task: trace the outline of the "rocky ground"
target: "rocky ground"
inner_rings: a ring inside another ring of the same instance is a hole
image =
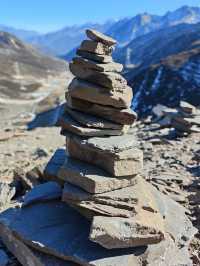
[[[173,129],[161,128],[158,124],[147,121],[138,122],[134,132],[137,136],[144,154],[144,174],[146,179],[150,182],[158,189],[186,207],[188,210],[188,215],[196,227],[200,230],[199,226],[200,222],[200,197],[199,190],[200,184],[199,180],[200,172],[200,134],[196,133],[181,138],[177,137]],[[24,131],[16,129],[15,133],[8,131],[4,133],[10,135],[9,139],[1,139],[0,143],[1,155],[0,174],[1,172],[1,182],[11,183],[18,174],[20,170],[31,180],[30,185],[37,173],[40,173],[53,153],[58,147],[62,147],[64,143],[64,138],[59,135],[59,128],[54,127],[40,128],[30,131]],[[195,265],[200,265],[200,236],[198,233],[191,243],[191,255]],[[10,265],[20,265],[9,255],[11,259]],[[2,210],[11,205],[10,204],[2,206]],[[38,170],[30,172],[34,168]]]

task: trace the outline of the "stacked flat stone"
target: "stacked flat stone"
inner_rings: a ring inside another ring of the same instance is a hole
[[[58,177],[66,182],[62,199],[71,206],[92,221],[89,239],[99,244],[105,248],[109,249],[134,247],[158,243],[165,237],[162,228],[162,218],[150,193],[147,185],[140,176],[143,166],[143,152],[138,149],[136,140],[132,134],[128,134],[129,128],[135,122],[137,115],[131,110],[132,90],[127,84],[126,80],[119,74],[122,70],[122,65],[112,61],[111,54],[116,41],[111,38],[93,30],[87,30],[86,35],[91,40],[84,40],[77,51],[77,55],[70,64],[70,69],[75,77],[69,86],[66,96],[66,112],[60,120],[60,124],[62,128],[62,134],[66,136],[66,143],[68,156],[64,164],[59,171]]]

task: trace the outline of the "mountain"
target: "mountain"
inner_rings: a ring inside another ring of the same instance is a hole
[[[8,33],[0,31],[0,36],[0,99],[0,103],[3,103],[10,99],[16,100],[19,99],[27,100],[28,99],[35,99],[47,93],[49,87],[46,85],[53,81],[51,80],[56,80],[61,74],[65,72],[67,66],[65,62],[54,58],[49,57],[40,53],[31,46],[26,44],[14,36]],[[53,82],[52,85],[53,88]]]
[[[166,29],[155,32],[139,38],[134,41],[130,44],[131,48],[138,52],[136,55],[131,57],[133,61],[134,67],[125,74],[129,80],[129,84],[133,87],[134,93],[134,97],[132,107],[141,115],[147,115],[151,112],[152,107],[159,103],[173,107],[178,105],[181,100],[185,100],[195,105],[199,105],[200,101],[200,23],[193,25],[188,25],[184,24],[170,27]]]
[[[0,25],[0,31],[2,31],[7,32],[16,36],[20,39],[26,41],[28,39],[39,35],[39,33],[35,31],[26,30],[20,29],[16,29],[16,28],[3,25]]]
[[[66,27],[58,31],[49,33],[44,35],[37,36],[30,38],[27,39],[28,42],[38,47],[43,51],[50,54],[54,55],[61,56],[66,54],[79,45],[82,40],[84,39],[85,35],[85,30],[88,28],[93,28],[102,32],[106,32],[111,26],[114,22],[112,21],[107,21],[106,23],[102,24],[93,23],[89,23],[81,25],[75,25],[70,27]]]

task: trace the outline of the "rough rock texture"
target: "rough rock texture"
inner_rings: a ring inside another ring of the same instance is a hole
[[[108,91],[111,90],[115,89],[122,90],[126,90],[127,86],[127,82],[120,74],[112,72],[101,72],[97,71],[84,67],[83,66],[79,64],[75,64],[74,62],[69,63],[70,71],[71,71],[73,75],[77,76],[76,77],[87,81],[98,85],[108,89]]]
[[[16,192],[16,191],[15,187],[11,187],[9,184],[5,183],[0,183],[0,209],[3,208],[5,208],[6,205],[9,204],[11,200],[14,196]]]
[[[88,82],[75,78],[69,86],[69,90],[66,94],[66,97],[67,101],[70,101],[69,97],[77,98],[83,100],[88,101],[94,103],[105,105],[112,106],[118,109],[130,107],[132,96],[132,89],[129,87],[125,90],[118,91],[114,89],[113,91],[110,91],[97,85]]]
[[[131,177],[126,177],[116,178],[111,176],[106,172],[100,168],[97,167],[87,163],[79,161],[69,157],[66,157],[66,160],[64,164],[60,169],[58,173],[58,178],[77,186],[88,192],[93,194],[106,192],[129,186],[134,184],[135,182],[135,176]]]
[[[91,128],[110,129],[119,130],[123,130],[123,128],[127,126],[125,126],[115,123],[113,123],[105,119],[92,115],[81,112],[74,110],[67,106],[67,103],[64,110],[75,120],[81,124],[87,127]]]
[[[137,221],[135,218],[131,219],[127,219],[118,217],[111,218],[109,217],[95,216],[92,222],[90,234],[90,240],[99,244],[108,249],[121,248],[134,247],[143,246],[160,243],[164,238],[164,233],[160,231],[152,225],[152,227],[149,226]]]
[[[88,239],[90,227],[89,222],[82,217],[75,211],[60,201],[50,201],[52,202],[35,204],[19,210],[14,211],[14,214],[9,214],[5,213],[1,215],[0,224],[1,228],[7,226],[13,233],[16,237],[18,239],[27,245],[45,254],[50,255],[63,260],[72,261],[81,265],[96,266],[115,265],[117,266],[138,265],[138,260],[137,256],[141,254],[145,251],[145,247],[123,250],[109,251],[94,243]],[[27,261],[28,257],[24,257],[23,260]],[[2,234],[2,230],[0,230],[0,237]],[[31,265],[29,264],[24,264],[25,265]]]
[[[132,176],[137,174],[141,172],[143,165],[143,155],[141,151],[137,147],[134,138],[130,135],[123,135],[125,136],[102,138],[91,138],[87,140],[82,139],[77,137],[67,136],[67,148],[70,156],[77,159],[96,165],[105,170],[113,176]]]
[[[73,61],[73,64],[77,65],[83,69],[88,69],[100,72],[121,72],[123,69],[123,65],[120,64],[115,62],[106,63],[98,63],[94,61],[80,57],[74,57],[72,63]]]
[[[101,104],[97,104],[84,100],[71,97],[68,98],[68,103],[72,109],[75,109],[81,111],[81,112],[90,114],[95,115],[95,116],[104,118],[110,121],[124,125],[131,125],[135,122],[137,118],[137,114],[131,109],[120,109],[114,108],[110,106],[105,106]]]
[[[116,44],[118,42],[112,38],[97,31],[95,30],[89,29],[87,30],[86,31],[87,37],[92,40],[98,42],[100,42],[108,46],[112,46]]]
[[[77,48],[76,54],[87,59],[95,61],[101,63],[109,63],[113,62],[112,58],[111,56],[96,54],[85,51],[78,49]]]
[[[26,206],[32,204],[36,202],[41,202],[45,201],[58,199],[61,198],[62,194],[62,190],[60,186],[55,182],[49,182],[42,184],[35,187],[29,192],[25,195],[24,199],[23,206]]]
[[[102,55],[106,55],[110,56],[112,52],[113,49],[112,48],[105,45],[99,42],[95,42],[90,40],[84,40],[81,44],[80,48],[79,49],[80,51],[84,51],[96,54]]]
[[[151,212],[156,213],[158,212],[158,208],[151,193],[150,189],[149,184],[145,182],[141,176],[137,176],[135,179],[135,184],[132,186],[120,189],[99,194],[91,194],[75,186],[66,183],[64,188],[63,195],[62,199],[68,203],[73,203],[73,205],[89,210],[92,216],[99,215],[122,217],[128,218],[136,215],[141,209],[146,210],[150,217]],[[145,213],[142,212],[144,216]]]
[[[80,124],[67,114],[66,114],[59,118],[58,123],[61,127],[62,129],[77,135],[79,136],[88,137],[94,137],[111,136],[115,136],[122,135],[123,133],[123,131],[116,129],[93,128],[85,127]]]

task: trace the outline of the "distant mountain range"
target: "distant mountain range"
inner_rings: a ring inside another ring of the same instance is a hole
[[[124,46],[131,42],[134,39],[138,37],[156,30],[176,25],[185,23],[190,24],[195,24],[200,22],[200,7],[192,7],[184,6],[172,12],[168,12],[163,16],[152,15],[147,13],[141,14],[134,17],[121,19],[117,21],[108,21],[102,24],[89,23],[82,25],[69,26],[57,31],[44,34],[39,34],[36,32],[19,30],[4,26],[0,26],[0,30],[3,30],[9,32],[26,41],[36,46],[45,52],[58,56],[66,56],[67,58],[71,58],[67,54],[69,53],[74,54],[70,51],[78,46],[84,37],[84,32],[86,28],[93,28],[108,34],[115,38],[119,43],[120,47]]]

